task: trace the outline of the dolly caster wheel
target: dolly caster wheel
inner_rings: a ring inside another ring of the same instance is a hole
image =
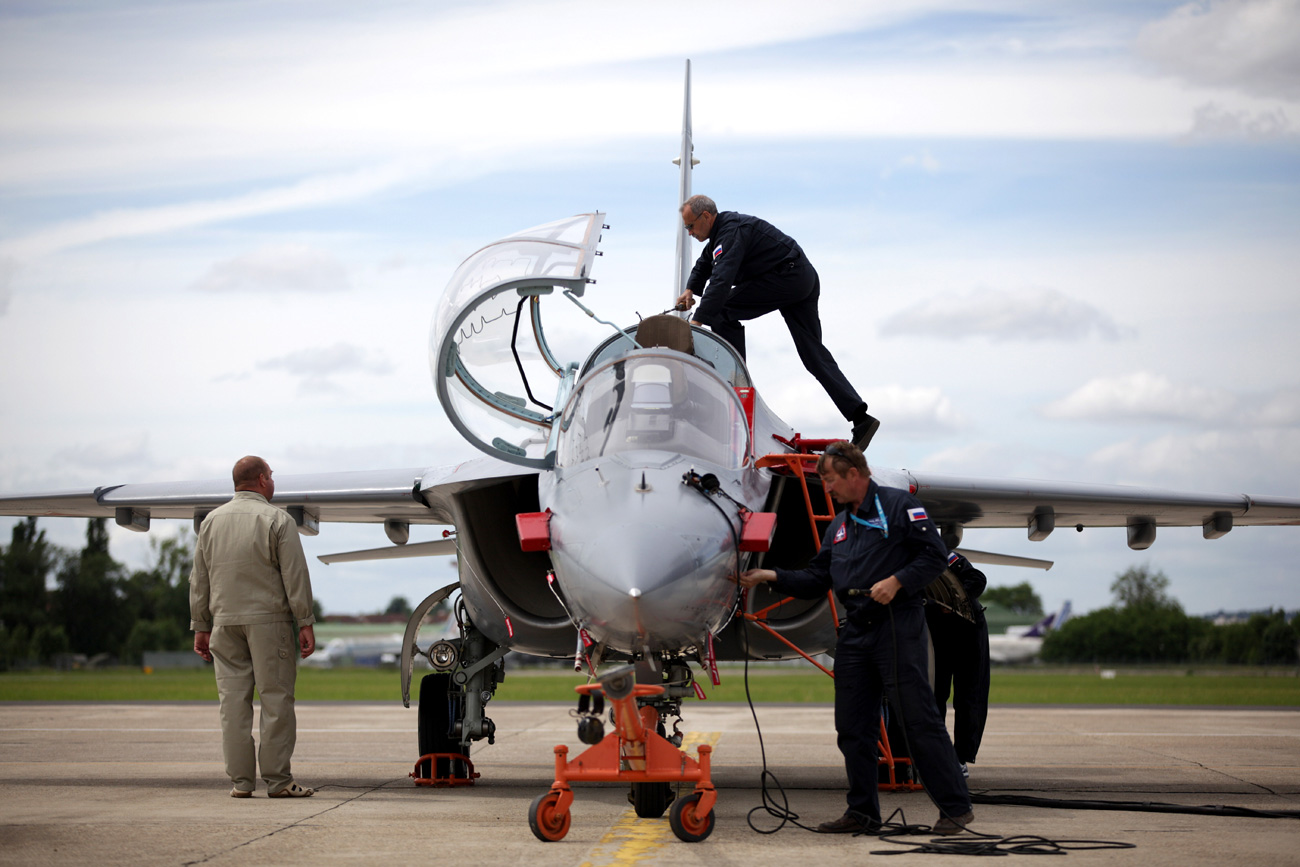
[[[547,842],[559,841],[566,836],[571,824],[571,811],[565,810],[562,814],[555,809],[559,798],[559,793],[551,791],[539,796],[531,804],[528,815],[530,829],[538,839]]]
[[[672,806],[669,817],[670,826],[676,836],[684,842],[698,842],[707,838],[714,829],[715,820],[714,811],[710,810],[706,815],[701,816],[696,812],[701,795],[697,792],[687,797],[677,800]]]

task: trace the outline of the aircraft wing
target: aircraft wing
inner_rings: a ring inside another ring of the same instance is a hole
[[[487,456],[452,466],[276,476],[274,504],[291,512],[307,533],[316,522],[451,524],[450,495],[532,472]],[[0,495],[0,516],[108,517],[134,529],[146,529],[150,518],[189,519],[204,515],[233,496],[233,481],[226,479],[113,485],[80,490]]]
[[[1044,536],[1055,526],[1113,527],[1118,526],[1203,526],[1207,538],[1220,536],[1239,525],[1300,525],[1300,498],[1191,493],[1141,487],[1034,481],[979,479],[923,473],[908,473],[916,496],[925,504],[929,516],[938,524],[958,524],[965,527],[1012,528],[1038,524],[1037,530]]]

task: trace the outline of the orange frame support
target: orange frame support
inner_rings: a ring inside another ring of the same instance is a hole
[[[472,761],[465,755],[458,753],[430,753],[422,756],[415,764],[413,772],[408,775],[417,786],[450,787],[473,785],[475,780],[482,775],[474,770]],[[467,777],[456,777],[449,772],[445,775],[438,774],[437,770],[439,758],[449,760],[448,767],[452,764],[450,760],[458,760],[464,762],[467,770]],[[427,760],[427,770],[424,764]]]
[[[711,780],[711,746],[703,744],[698,747],[698,761],[653,730],[659,716],[653,707],[636,707],[636,698],[662,694],[665,688],[652,684],[636,684],[631,693],[623,698],[610,700],[614,712],[615,730],[569,761],[567,745],[555,746],[555,781],[549,794],[559,796],[548,811],[557,816],[565,816],[575,798],[569,782],[693,782],[700,799],[694,810],[698,816],[707,816],[716,803],[716,790]],[[603,691],[601,684],[576,685],[575,690],[584,695]]]

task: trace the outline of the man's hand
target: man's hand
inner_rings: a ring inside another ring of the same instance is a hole
[[[902,587],[901,583],[894,575],[880,581],[873,585],[870,591],[870,597],[875,601],[883,605],[888,605]]]
[[[777,576],[775,571],[764,569],[751,569],[737,575],[730,576],[732,580],[739,584],[746,589],[751,589],[762,583],[775,581]]]
[[[314,630],[312,625],[301,626],[299,633],[299,641],[301,656],[304,659],[308,657],[314,652],[315,646]]]
[[[691,309],[695,303],[694,294],[692,290],[686,289],[678,298],[675,305],[675,310],[683,311]]]
[[[213,658],[209,648],[211,632],[196,632],[194,640],[194,652],[207,662],[211,662]]]

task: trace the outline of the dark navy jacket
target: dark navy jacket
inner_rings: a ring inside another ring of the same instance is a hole
[[[711,289],[707,299],[701,298],[701,310],[718,311],[732,293],[732,288],[754,277],[774,271],[784,264],[802,259],[804,253],[794,240],[764,220],[737,212],[723,211],[718,213],[710,235],[687,281],[686,288],[703,297],[706,281]]]
[[[834,588],[838,604],[851,623],[862,625],[878,622],[887,616],[885,608],[865,595],[847,596],[848,589],[867,590],[877,582],[894,575],[903,586],[890,604],[896,609],[920,609],[923,601],[923,589],[945,569],[948,553],[934,525],[917,499],[905,490],[880,486],[871,479],[867,493],[857,513],[862,520],[877,519],[875,499],[878,495],[887,519],[888,537],[879,529],[865,527],[849,519],[847,508],[839,512],[827,528],[821,547],[807,567],[800,570],[776,569],[777,579],[772,586],[779,592],[799,598],[813,598]]]

